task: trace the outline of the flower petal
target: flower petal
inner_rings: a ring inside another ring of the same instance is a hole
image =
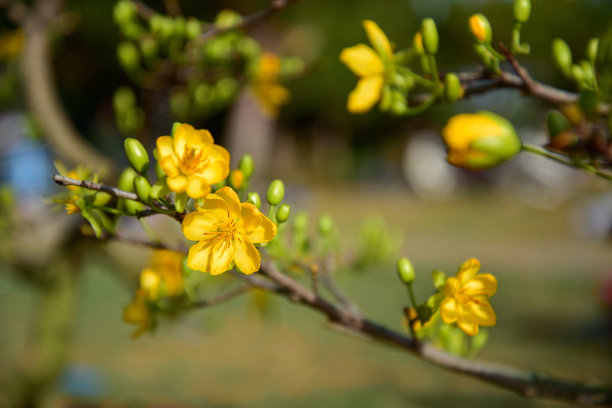
[[[489,274],[479,274],[470,280],[462,286],[462,289],[466,295],[474,296],[481,295],[491,296],[495,294],[497,289],[497,280],[493,275]]]
[[[170,177],[176,177],[181,174],[179,166],[179,161],[173,153],[172,155],[165,156],[160,158],[159,163],[160,166],[166,175]]]
[[[378,54],[370,47],[364,44],[357,44],[357,45],[343,49],[340,55],[340,60],[355,74],[360,77],[365,77],[382,75],[384,72],[384,66]]]
[[[227,241],[223,239],[217,239],[211,256],[210,273],[212,275],[218,275],[230,270],[236,251],[236,245],[231,241]]]
[[[348,99],[347,108],[351,113],[364,113],[368,111],[377,103],[380,98],[384,83],[384,79],[382,75],[378,75],[360,79],[357,84],[356,88],[350,92]]]
[[[210,272],[210,267],[212,260],[212,250],[214,246],[214,242],[211,240],[203,240],[194,245],[190,247],[187,259],[187,264],[189,268],[200,271],[208,273]]]
[[[277,230],[277,225],[260,212],[257,207],[249,203],[241,203],[241,215],[243,226],[248,237],[253,243],[263,243],[271,241],[275,237]]]
[[[468,310],[472,320],[476,322],[480,325],[487,326],[494,326],[496,323],[496,315],[492,307],[488,301],[484,298],[479,300],[473,300],[468,303],[465,308]]]
[[[172,191],[176,192],[177,193],[181,193],[186,190],[185,189],[187,186],[187,179],[184,175],[180,175],[176,177],[172,177],[168,176],[166,180],[168,188]]]
[[[175,156],[172,137],[168,136],[162,136],[157,138],[156,143],[157,150],[158,152],[158,156],[160,160],[168,156]]]
[[[458,279],[454,277],[449,277],[446,281],[444,290],[444,294],[448,297],[455,297],[460,287],[460,284]]]
[[[476,275],[480,268],[480,263],[478,259],[474,258],[470,258],[465,262],[461,265],[456,276],[462,286],[465,284]]]
[[[458,320],[457,322],[457,326],[465,333],[470,336],[474,336],[478,334],[479,328],[478,324],[472,321],[466,320]]]
[[[227,220],[227,213],[225,209],[216,208],[218,209],[210,209],[205,211],[201,209],[187,214],[182,223],[182,229],[186,238],[193,241],[199,241],[206,238],[206,234],[217,231],[218,226]]]
[[[235,191],[230,187],[226,186],[213,193],[225,201],[230,212],[230,218],[239,218],[241,214],[241,210],[240,201]]]
[[[229,173],[229,152],[221,146],[217,145],[213,145],[209,152],[209,156],[207,162],[202,171],[198,171],[197,175],[205,180],[210,185],[217,183],[225,179]]]
[[[386,35],[374,21],[368,20],[364,20],[363,25],[369,40],[376,50],[382,54],[390,58],[392,55],[392,50],[391,45]]]
[[[440,314],[442,319],[445,323],[450,324],[454,323],[458,317],[460,306],[455,298],[449,297],[445,297],[447,298],[443,299],[440,305]]]
[[[195,175],[190,175],[187,179],[186,191],[189,197],[196,199],[202,198],[203,197],[210,192],[211,188],[210,184],[208,184],[206,179]]]
[[[243,273],[248,275],[253,273],[260,269],[261,255],[247,236],[242,235],[240,238],[243,242],[236,242],[235,262],[238,269]]]

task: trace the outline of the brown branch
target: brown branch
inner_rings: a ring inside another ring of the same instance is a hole
[[[212,298],[196,301],[191,304],[189,308],[204,308],[214,306],[228,301],[244,294],[257,287],[246,283],[246,285],[227,292]]]
[[[606,387],[564,380],[537,373],[485,362],[468,360],[454,356],[437,349],[431,345],[418,342],[359,315],[354,312],[341,309],[325,300],[287,276],[279,272],[268,264],[262,264],[260,272],[278,285],[282,294],[292,301],[317,310],[327,316],[329,320],[352,331],[366,335],[372,339],[401,348],[424,360],[448,370],[464,374],[515,392],[526,397],[551,399],[588,405],[612,405],[612,390]]]
[[[230,28],[220,28],[215,25],[213,25],[200,35],[200,39],[204,41],[226,32],[238,29],[248,29],[264,20],[269,18],[287,7],[298,0],[272,0],[269,6],[251,14],[243,16],[240,23]]]
[[[63,159],[72,164],[87,162],[94,170],[112,172],[114,166],[82,138],[63,109],[54,81],[49,46],[49,30],[63,4],[63,0],[37,0],[32,11],[24,23],[25,45],[21,57],[23,76],[27,99],[48,140],[54,149]]]

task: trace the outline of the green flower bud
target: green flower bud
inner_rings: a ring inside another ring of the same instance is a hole
[[[215,25],[220,29],[229,29],[234,27],[238,25],[242,22],[242,16],[234,11],[226,9],[219,12],[215,20]]]
[[[423,45],[426,52],[427,53],[432,55],[437,53],[439,41],[438,33],[437,28],[435,22],[432,18],[427,18],[422,21],[421,27],[421,31],[423,40]]]
[[[586,55],[588,60],[592,63],[594,63],[597,57],[598,50],[599,46],[599,39],[597,38],[591,38],[587,46]]]
[[[391,88],[387,85],[385,85],[382,92],[381,103],[380,101],[379,107],[382,112],[387,111],[391,108],[392,102],[392,92]]]
[[[326,214],[322,214],[319,218],[317,226],[319,234],[323,236],[330,236],[334,230],[334,226],[333,221],[330,215]]]
[[[443,290],[447,279],[446,274],[442,271],[438,270],[434,270],[433,272],[432,270],[432,277],[433,283],[435,288],[439,291]]]
[[[571,128],[571,124],[567,118],[560,112],[556,110],[552,110],[548,112],[547,121],[547,128],[550,138],[552,138],[563,132],[564,132]]]
[[[166,177],[166,175],[165,173],[158,162],[156,162],[155,169],[156,175],[158,179],[161,179]]]
[[[572,53],[569,47],[565,41],[559,38],[553,40],[552,46],[553,54],[556,64],[566,77],[571,78],[572,76]]]
[[[145,209],[145,206],[141,203],[136,201],[130,200],[125,200],[124,203],[125,208],[128,213],[133,215]]]
[[[145,149],[141,143],[137,139],[131,138],[126,138],[124,141],[124,147],[126,155],[130,164],[137,172],[142,174],[148,171],[149,167],[149,157]]]
[[[180,16],[176,17],[175,17],[173,21],[174,25],[173,30],[174,31],[174,35],[181,37],[185,36],[186,30],[186,21],[184,17]]]
[[[239,162],[238,167],[241,171],[243,175],[247,180],[250,179],[254,171],[254,161],[252,156],[248,154],[244,154],[246,155],[243,155]]]
[[[398,260],[397,265],[397,272],[399,276],[403,283],[409,285],[413,283],[415,278],[415,271],[413,266],[411,262],[408,258],[403,257]]]
[[[122,67],[127,71],[132,71],[138,68],[140,64],[140,57],[138,49],[134,43],[128,41],[124,41],[118,44],[117,51],[117,57]]]
[[[586,76],[581,66],[574,64],[571,68],[571,74],[575,81],[580,84],[584,82],[586,77]]]
[[[239,86],[237,81],[233,78],[229,77],[225,77],[216,82],[214,86],[214,92],[217,97],[222,101],[227,101],[231,99],[237,91]]]
[[[247,202],[249,202],[256,206],[258,209],[261,208],[261,199],[258,193],[254,192],[249,192],[247,195]]]
[[[185,92],[181,91],[177,91],[172,94],[170,98],[170,108],[172,112],[176,117],[181,118],[186,118],[189,112],[191,101],[189,97]]]
[[[281,180],[277,179],[270,183],[267,193],[267,200],[270,205],[278,205],[283,200],[284,196],[284,184]]]
[[[158,45],[154,38],[150,36],[145,36],[140,41],[140,48],[143,56],[147,59],[152,59],[156,57],[158,52]]]
[[[239,43],[237,48],[239,53],[240,53],[249,60],[254,59],[261,53],[261,48],[258,42],[253,39],[254,38],[248,37],[244,37]]]
[[[185,211],[185,207],[189,198],[189,196],[185,193],[181,193],[176,195],[175,202],[175,208],[177,212],[181,213]]]
[[[462,98],[464,93],[461,83],[458,77],[453,73],[447,73],[445,77],[445,81],[444,88],[445,96],[448,101],[452,103]]]
[[[523,23],[527,22],[530,16],[531,8],[531,0],[515,0],[513,9],[514,13],[514,17],[516,21]]]
[[[113,96],[113,105],[116,115],[120,114],[128,110],[134,106],[136,102],[136,98],[134,93],[132,89],[128,87],[119,87],[115,92]]]
[[[110,201],[111,197],[108,193],[102,192],[96,192],[94,196],[94,198],[93,205],[99,207],[104,206]]]
[[[488,19],[484,15],[480,13],[476,13],[470,17],[469,21],[469,25],[470,31],[476,42],[481,43],[490,43],[492,39],[492,31],[490,23]]]
[[[197,38],[201,33],[201,25],[199,21],[196,19],[191,17],[187,19],[185,29],[185,35],[187,38],[191,40]]]
[[[121,174],[118,181],[118,188],[125,191],[129,192],[133,192],[133,183],[134,179],[138,174],[130,167],[126,167]]]
[[[286,222],[289,217],[290,213],[290,206],[286,204],[281,204],[283,205],[280,205],[276,213],[276,219],[278,223],[282,223]]]
[[[404,114],[408,111],[408,105],[405,96],[399,91],[395,90],[391,91],[391,95],[392,101],[390,111],[392,114],[400,116]]]
[[[122,25],[128,23],[135,15],[137,10],[133,2],[124,0],[123,0],[116,3],[113,11],[113,15],[114,19],[117,24]]]
[[[150,197],[153,199],[159,199],[160,197],[164,197],[170,193],[170,191],[168,187],[165,179],[160,179],[151,187],[150,192]]]
[[[193,95],[194,101],[197,106],[201,108],[206,108],[209,106],[211,98],[212,90],[209,84],[204,82],[201,82],[194,86]]]
[[[151,196],[150,198],[151,186],[146,177],[139,175],[134,178],[134,189],[140,200],[146,203],[150,202]]]
[[[296,231],[304,232],[307,228],[308,222],[308,216],[306,212],[300,211],[293,219],[293,226]]]

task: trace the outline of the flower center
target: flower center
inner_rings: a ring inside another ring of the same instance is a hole
[[[188,175],[196,173],[204,167],[206,163],[206,159],[202,159],[203,154],[202,150],[198,147],[187,147],[180,161],[180,169],[182,173]]]
[[[228,249],[234,240],[241,242],[240,236],[237,231],[238,229],[238,224],[236,219],[230,219],[226,222],[222,223],[218,226],[216,231],[203,233],[204,235],[210,237],[205,241],[213,241],[211,242],[221,241],[227,245]],[[229,217],[229,211],[228,213],[228,219]]]

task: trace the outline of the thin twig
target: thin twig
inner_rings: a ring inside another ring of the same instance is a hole
[[[196,301],[189,306],[192,308],[204,308],[227,302],[232,299],[242,295],[248,292],[255,287],[252,285],[247,284],[223,294],[217,296],[212,298]]]
[[[174,247],[161,242],[155,241],[144,240],[136,238],[129,237],[117,232],[113,232],[115,233],[105,235],[102,239],[107,241],[114,240],[123,242],[128,243],[139,246],[143,246],[154,249],[158,249],[169,250],[175,252],[186,254],[188,249],[181,247]]]
[[[537,85],[533,79],[530,76],[526,69],[521,66],[513,55],[504,44],[500,42],[499,46],[514,70],[523,82],[524,91],[529,94],[532,94],[537,91]]]

